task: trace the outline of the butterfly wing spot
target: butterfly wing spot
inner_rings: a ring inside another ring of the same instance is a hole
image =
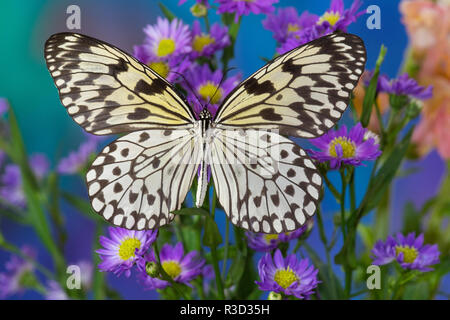
[[[362,40],[358,37],[350,34],[340,33],[339,36],[332,34],[315,40],[278,57],[257,71],[247,79],[227,96],[217,112],[215,122],[218,129],[229,129],[241,127],[248,129],[279,129],[280,134],[308,138],[320,136],[336,124],[346,109],[350,98],[350,94],[356,85],[365,65],[366,53]]]
[[[307,156],[303,149],[290,140],[273,132],[249,130],[244,131],[244,137],[236,131],[224,131],[216,129],[209,157],[212,176],[215,182],[216,190],[219,201],[232,223],[253,232],[276,233],[291,231],[300,228],[314,212],[307,211],[312,209],[318,201],[321,184],[321,180],[317,170]],[[252,163],[251,158],[256,158],[258,163]],[[307,164],[313,165],[311,169]]]
[[[170,136],[167,136],[165,130],[153,130],[149,131],[136,131],[122,137],[105,147],[95,160],[87,174],[87,179],[89,194],[93,208],[107,220],[112,223],[123,228],[140,230],[160,227],[170,222],[175,217],[169,212],[179,209],[189,189],[197,169],[201,154],[200,149],[202,145],[198,137],[192,134],[191,130],[172,130]],[[175,158],[172,153],[181,153],[183,158]]]
[[[49,70],[59,91],[61,101],[75,121],[87,131],[97,134],[106,134],[128,132],[143,129],[174,127],[191,127],[195,119],[192,110],[176,93],[170,84],[146,66],[142,64],[130,55],[111,45],[85,35],[61,33],[50,36],[45,45],[44,55]]]

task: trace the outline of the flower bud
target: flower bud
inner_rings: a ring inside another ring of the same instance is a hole
[[[191,7],[190,10],[193,16],[197,17],[198,18],[203,17],[207,15],[207,7],[204,5],[200,3],[197,3]]]
[[[145,266],[146,272],[150,277],[154,278],[159,276],[159,272],[158,267],[156,263],[152,261],[148,261]]]
[[[279,293],[273,292],[275,291],[271,291],[268,296],[268,300],[282,300],[282,295]]]

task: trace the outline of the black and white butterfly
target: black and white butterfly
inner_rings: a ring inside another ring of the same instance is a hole
[[[254,232],[277,233],[292,231],[303,225],[316,211],[322,180],[315,166],[304,150],[284,136],[311,138],[320,136],[336,124],[347,107],[350,96],[365,67],[366,53],[363,41],[357,36],[344,33],[336,33],[315,40],[279,56],[261,68],[235,88],[225,99],[213,119],[205,107],[197,121],[192,109],[166,80],[128,54],[112,45],[84,35],[72,33],[61,33],[50,36],[45,45],[45,57],[48,68],[59,91],[61,101],[72,118],[88,132],[99,135],[127,133],[110,144],[98,155],[87,174],[88,191],[93,209],[114,225],[130,229],[154,229],[169,223],[175,217],[172,212],[180,208],[200,167],[195,205],[202,205],[207,189],[207,168],[210,168],[219,202],[233,224]]]

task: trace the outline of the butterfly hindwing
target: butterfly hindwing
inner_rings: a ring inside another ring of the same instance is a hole
[[[290,51],[278,57],[264,66],[244,81],[226,97],[214,120],[218,128],[229,128],[278,129],[281,134],[306,138],[311,138],[319,136],[335,125],[342,115],[348,104],[352,90],[356,85],[364,69],[366,58],[366,51],[362,40],[355,35],[343,33],[336,33],[317,39]]]
[[[164,225],[170,222],[174,216],[171,212],[180,208],[189,190],[197,170],[201,155],[201,143],[196,135],[190,130],[153,130],[135,131],[124,136],[111,143],[97,156],[86,176],[88,187],[88,191],[93,209],[100,214],[107,220],[115,225],[130,229],[153,229]]]
[[[183,101],[168,82],[149,68],[118,48],[96,39],[84,35],[72,33],[60,33],[50,36],[45,45],[45,58],[50,72],[59,91],[61,101],[72,118],[87,131],[98,135],[128,132],[143,129],[190,126],[195,119],[190,107]]]
[[[290,140],[274,132],[258,130],[216,130],[211,146],[209,162],[219,201],[232,223],[250,231],[268,233],[278,233],[292,231],[302,226],[314,213],[317,207],[321,188],[322,180],[314,164],[300,147]]]

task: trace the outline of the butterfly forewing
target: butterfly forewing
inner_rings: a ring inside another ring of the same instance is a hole
[[[96,158],[87,174],[88,191],[93,209],[115,225],[130,229],[153,229],[169,223],[173,218],[172,211],[179,209],[189,190],[198,167],[202,154],[200,137],[189,130],[144,130],[130,133],[116,140],[106,147]]]
[[[50,72],[59,91],[61,101],[72,118],[87,131],[96,134],[109,134],[134,131],[140,129],[176,127],[190,127],[195,119],[191,110],[177,94],[169,83],[147,67],[126,53],[115,47],[99,40],[83,35],[71,33],[59,33],[50,37],[45,44],[45,58]]]
[[[322,180],[315,166],[303,150],[298,145],[274,132],[268,132],[260,130],[216,130],[211,146],[209,162],[219,201],[232,223],[253,232],[274,233],[288,232],[297,229],[303,225],[309,217],[313,215],[317,207]]]
[[[356,85],[364,69],[366,58],[366,53],[364,45],[361,39],[354,35],[343,33],[335,33],[318,39],[290,51],[276,58],[257,71],[238,86],[234,91],[229,94],[218,111],[214,121],[218,128],[273,129],[279,130],[281,134],[306,138],[313,138],[321,135],[337,123],[347,106],[353,89]]]

